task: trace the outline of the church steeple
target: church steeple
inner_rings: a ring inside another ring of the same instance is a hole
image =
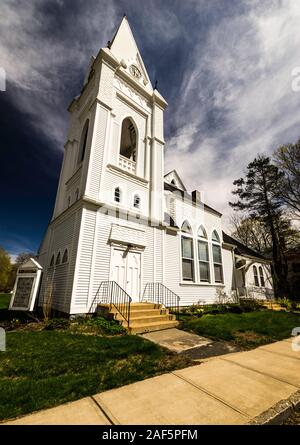
[[[153,91],[152,85],[133,34],[126,15],[124,14],[119,26],[111,42],[109,42],[109,48],[112,53],[125,69],[149,91]]]

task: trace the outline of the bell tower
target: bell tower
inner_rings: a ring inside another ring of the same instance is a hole
[[[70,114],[70,124],[54,213],[54,219],[78,199],[88,200],[101,205],[117,206],[130,210],[138,211],[157,225],[163,221],[163,194],[164,148],[163,113],[167,105],[166,101],[152,85],[126,16],[124,16],[112,40],[107,47],[100,50],[96,58],[91,59],[82,91],[72,102],[69,108]]]

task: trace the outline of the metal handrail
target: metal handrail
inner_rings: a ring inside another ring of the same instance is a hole
[[[174,312],[179,312],[180,297],[171,290],[161,283],[155,282],[150,283],[146,283],[141,301],[150,301],[154,303],[161,304],[167,308]]]
[[[108,304],[111,308],[113,305],[116,309],[128,324],[129,327],[130,317],[130,305],[132,300],[125,290],[121,288],[117,282],[113,281],[102,281],[99,286],[92,303],[90,309],[88,313],[95,312],[98,304]]]

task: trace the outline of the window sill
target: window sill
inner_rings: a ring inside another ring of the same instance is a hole
[[[108,164],[107,166],[108,170],[119,173],[119,174],[126,175],[126,177],[127,177],[140,183],[143,185],[147,185],[149,182],[149,181],[128,171],[123,169],[118,166],[112,164]]]
[[[209,283],[201,282],[201,283],[189,281],[183,281],[178,284],[181,286],[193,286],[198,287],[202,286],[206,287],[210,286],[211,287],[225,287],[225,284],[223,283]]]

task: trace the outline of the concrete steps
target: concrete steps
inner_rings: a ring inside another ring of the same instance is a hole
[[[173,328],[178,326],[179,322],[176,320],[172,320],[174,321],[162,321],[159,323],[143,323],[142,325],[130,324],[129,332],[132,334],[139,334],[157,331]]]
[[[176,319],[176,316],[169,313],[168,309],[164,308],[161,304],[149,303],[132,303],[130,309],[130,319],[129,326],[119,312],[113,306],[110,310],[108,305],[100,305],[99,308],[102,312],[106,308],[107,315],[111,314],[111,316],[121,324],[132,334],[138,334],[162,330],[177,327],[179,323]]]
[[[285,311],[287,310],[278,303],[269,301],[264,301],[263,303],[263,307],[265,307],[265,308],[277,311]]]

